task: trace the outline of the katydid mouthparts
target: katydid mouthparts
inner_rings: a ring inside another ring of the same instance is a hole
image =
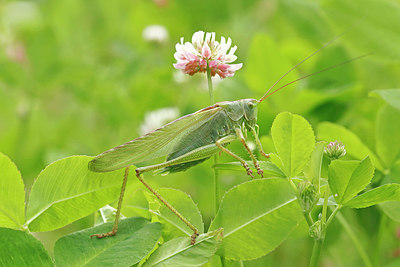
[[[129,166],[155,159],[166,157],[165,161],[158,164],[136,168],[136,176],[152,193],[187,225],[193,232],[191,239],[191,244],[195,243],[196,238],[199,234],[198,229],[185,218],[142,178],[140,174],[151,171],[157,171],[161,173],[169,173],[183,171],[204,161],[220,151],[228,154],[241,163],[249,176],[253,177],[252,171],[244,159],[225,147],[230,143],[238,139],[247,151],[258,174],[263,178],[263,171],[260,167],[256,157],[249,148],[244,137],[248,131],[254,136],[258,150],[262,156],[267,158],[270,156],[264,152],[258,136],[257,113],[257,106],[265,99],[286,86],[313,75],[333,69],[365,56],[361,56],[301,77],[282,86],[272,91],[279,81],[305,61],[317,53],[336,39],[336,37],[298,63],[277,80],[259,100],[253,99],[247,99],[219,102],[213,105],[177,119],[154,131],[139,137],[133,140],[104,152],[95,157],[88,165],[89,169],[94,172],[110,172],[118,169],[126,168],[118,204],[114,226],[110,232],[91,235],[99,238],[113,236],[117,233],[121,207],[129,171]]]

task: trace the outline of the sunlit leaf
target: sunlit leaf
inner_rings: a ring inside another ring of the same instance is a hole
[[[217,248],[219,241],[222,237],[223,232],[222,229],[200,235],[196,240],[196,244],[192,245],[189,237],[180,237],[170,240],[159,247],[150,257],[143,266],[199,266],[207,262],[214,254]]]
[[[270,252],[282,243],[303,218],[302,213],[292,189],[287,180],[280,178],[269,178],[265,179],[258,179],[243,183],[229,190],[224,196],[219,210],[210,227],[211,230],[220,228],[224,228],[224,235],[222,243],[218,253],[228,259],[239,260],[248,260],[260,257]]]
[[[277,114],[271,129],[271,133],[276,149],[284,167],[283,172],[289,177],[294,177],[300,173],[307,162],[314,148],[315,143],[315,139],[313,131],[309,123],[302,117],[288,112]]]
[[[23,225],[25,220],[25,197],[24,184],[22,180],[21,175],[15,164],[4,154],[0,153],[0,227],[23,229]]]
[[[86,156],[73,156],[55,162],[45,168],[38,176],[31,190],[27,212],[27,223],[31,231],[48,231],[56,229],[66,225],[93,212],[111,202],[118,197],[123,177],[123,170],[106,173],[95,173],[88,170],[87,164],[93,158]]]
[[[369,184],[373,176],[374,172],[374,168],[369,157],[368,157],[360,162],[356,161],[350,161],[336,160],[331,163],[329,167],[328,180],[331,191],[335,198],[336,202],[340,204],[344,204],[355,196]]]
[[[64,236],[57,241],[54,249],[54,253],[57,266],[130,266],[139,262],[154,248],[161,234],[161,225],[158,223],[151,223],[144,218],[137,217],[120,220],[118,230],[115,236],[101,239],[95,238],[90,238],[90,235],[100,233],[109,232],[114,223],[108,223]]]
[[[197,206],[193,201],[191,197],[182,191],[175,189],[168,188],[158,189],[158,193],[170,204],[185,218],[197,228],[200,234],[204,232],[204,226],[201,214]],[[163,231],[163,235],[166,240],[181,236],[191,236],[194,232],[168,208],[153,195],[148,193],[149,198],[153,200],[148,202],[150,210],[157,216],[164,226]]]
[[[345,205],[354,208],[363,208],[371,206],[383,202],[396,201],[400,201],[400,184],[386,184],[368,191],[354,198],[346,203]]]

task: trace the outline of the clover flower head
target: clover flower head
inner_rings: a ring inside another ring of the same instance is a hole
[[[331,142],[325,147],[324,152],[325,154],[329,159],[334,160],[338,159],[346,155],[346,151],[345,147],[341,142],[336,140],[335,142]]]
[[[226,40],[223,36],[220,42],[215,40],[215,33],[206,33],[202,31],[199,31],[193,34],[191,43],[189,42],[184,43],[184,37],[181,38],[181,42],[176,44],[176,52],[174,56],[178,63],[173,64],[176,69],[182,70],[186,74],[193,75],[196,73],[207,72],[207,66],[210,68],[211,76],[219,75],[222,78],[230,77],[234,75],[234,73],[242,67],[242,63],[236,64],[230,64],[238,58],[234,54],[238,46],[231,47],[232,42],[230,37]]]

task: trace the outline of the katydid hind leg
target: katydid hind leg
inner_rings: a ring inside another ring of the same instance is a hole
[[[260,175],[263,179],[263,170],[261,169],[255,156],[252,152],[247,144],[242,132],[241,129],[237,128],[236,131],[237,136],[240,140],[246,150],[250,156],[253,162],[254,167],[257,169],[257,174]]]
[[[234,135],[230,135],[225,137],[224,137],[216,141],[216,146],[219,147],[220,150],[231,156],[240,162],[246,170],[248,175],[254,178],[253,174],[252,176],[252,171],[249,167],[245,160],[228,149],[223,146],[224,143],[228,143],[238,138]]]
[[[127,181],[129,173],[129,167],[126,167],[125,170],[124,177],[122,185],[117,209],[115,219],[114,225],[111,231],[106,233],[98,234],[94,234],[90,236],[91,239],[94,235],[95,236],[98,238],[108,237],[116,235],[116,234],[118,230],[118,226],[119,220],[122,204],[123,199]]]
[[[141,170],[141,168],[137,168],[136,171],[136,176],[143,185],[152,193],[169,209],[182,221],[193,231],[193,233],[191,237],[191,244],[194,245],[196,241],[196,239],[199,234],[199,232],[197,228],[192,224],[169,203],[142,178],[141,175],[144,171]]]

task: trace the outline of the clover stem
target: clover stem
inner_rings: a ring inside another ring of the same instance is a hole
[[[319,257],[320,259],[321,250],[323,242],[323,239],[317,239],[314,241],[314,245],[312,253],[310,262],[309,267],[318,267]]]
[[[214,168],[214,214],[215,216],[219,208],[220,196],[220,185],[218,169]],[[211,71],[207,61],[207,71],[208,89],[209,93],[210,105],[214,105],[214,98],[212,81],[211,76]],[[218,162],[218,155],[214,155],[214,164],[216,165]]]

